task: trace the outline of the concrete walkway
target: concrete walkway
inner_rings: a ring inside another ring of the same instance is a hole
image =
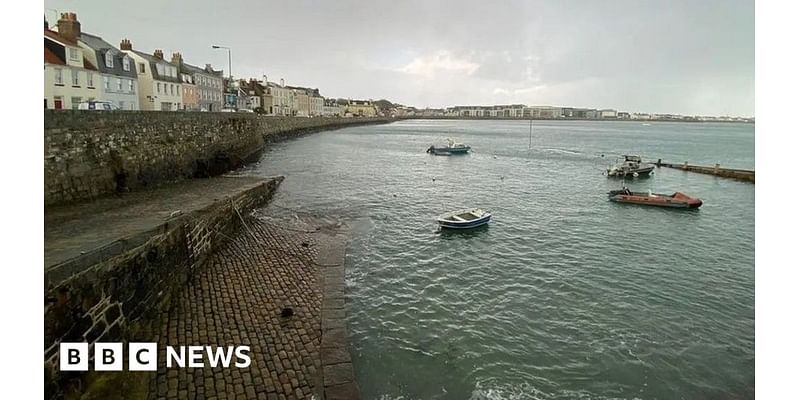
[[[45,270],[106,246],[118,245],[110,253],[123,251],[137,243],[124,243],[125,240],[158,227],[173,215],[179,213],[188,213],[208,206],[218,199],[234,195],[263,183],[266,179],[258,177],[236,176],[224,176],[208,179],[193,179],[151,190],[124,194],[72,205],[45,208],[45,229],[44,246]]]

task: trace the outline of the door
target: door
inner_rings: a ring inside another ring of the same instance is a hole
[[[54,100],[54,108],[57,109],[62,109],[63,107],[63,102],[62,98],[58,97],[57,96]]]

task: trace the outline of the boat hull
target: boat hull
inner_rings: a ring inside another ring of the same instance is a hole
[[[650,166],[646,167],[640,168],[633,170],[620,170],[614,171],[610,170],[607,172],[608,177],[623,177],[627,178],[630,177],[649,178],[654,170],[656,166]],[[636,176],[633,176],[635,172]]]
[[[446,229],[471,229],[486,225],[490,222],[491,218],[491,214],[487,214],[479,218],[474,220],[461,222],[457,221],[450,221],[439,219],[438,222],[441,228]]]
[[[657,194],[651,195],[647,193],[641,193],[631,192],[627,194],[621,191],[613,191],[609,193],[609,200],[613,202],[631,204],[660,207],[682,209],[694,209],[698,208],[703,204],[702,200],[680,193],[676,193],[670,196],[669,195]]]
[[[426,152],[436,155],[459,155],[468,154],[471,149],[471,146],[453,148],[449,147],[437,147],[431,146]]]

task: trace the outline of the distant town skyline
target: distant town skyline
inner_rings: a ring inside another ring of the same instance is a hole
[[[184,3],[166,3],[142,0],[134,8],[115,3],[61,0],[46,0],[44,15],[53,26],[62,12],[76,12],[85,32],[99,35],[116,46],[123,37],[131,40],[134,49],[149,53],[159,48],[166,54],[179,51],[187,61],[199,66],[209,63],[229,74],[226,51],[211,49],[212,44],[231,47],[234,77],[261,78],[319,89],[324,97],[382,99],[420,108],[465,105],[516,104],[618,109],[631,112],[754,117],[754,5],[752,1],[659,2],[647,1],[620,1],[609,3],[513,1],[492,6],[476,2],[352,2],[318,3],[307,1],[285,2],[239,2],[229,5],[203,0]]]

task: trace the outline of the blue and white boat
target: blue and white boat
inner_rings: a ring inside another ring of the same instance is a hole
[[[492,216],[490,212],[477,208],[473,208],[471,209],[463,209],[446,213],[439,216],[437,220],[441,228],[452,229],[469,229],[474,228],[488,224]]]
[[[462,143],[455,142],[452,138],[448,138],[448,142],[446,146],[438,147],[432,144],[427,150],[427,152],[436,155],[446,155],[463,154],[467,154],[471,149],[471,147]]]

